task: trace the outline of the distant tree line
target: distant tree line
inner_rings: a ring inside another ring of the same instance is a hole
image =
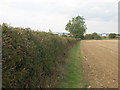
[[[91,40],[95,40],[108,39],[113,39],[120,38],[120,34],[110,33],[109,35],[103,36],[99,35],[99,34],[95,32],[91,34],[88,34],[84,35],[82,39]],[[71,34],[66,34],[62,33],[64,34],[60,36],[65,37],[69,37],[76,38]]]
[[[120,36],[120,34],[111,33],[107,36],[101,36],[95,32],[95,33],[90,34],[86,34],[84,37],[84,39],[91,40],[93,39],[98,40],[108,38],[108,39],[112,39],[119,38]]]

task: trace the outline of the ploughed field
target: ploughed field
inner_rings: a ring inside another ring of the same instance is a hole
[[[118,86],[118,40],[85,40],[81,41],[81,47],[83,55],[84,60],[83,60],[85,71],[85,76],[86,80],[90,83],[90,88],[117,88]]]

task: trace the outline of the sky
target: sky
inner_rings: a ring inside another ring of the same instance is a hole
[[[120,0],[1,0],[0,3],[0,23],[7,23],[12,26],[17,27],[21,27],[28,28],[28,27],[35,30],[46,31],[52,30],[52,32],[66,32],[65,27],[65,26],[68,22],[70,20],[74,17],[78,16],[83,16],[85,19],[86,24],[87,28],[86,33],[91,33],[95,32],[100,33],[118,33],[118,1]]]

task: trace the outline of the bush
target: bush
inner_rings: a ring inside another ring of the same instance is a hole
[[[95,35],[94,39],[96,40],[100,40],[102,38],[98,35]]]
[[[89,40],[92,39],[92,34],[86,34],[85,37],[85,39]]]
[[[109,33],[109,38],[116,38],[116,34],[115,33],[111,33],[110,35]]]
[[[100,35],[96,34],[98,33],[93,33],[91,34],[87,34],[85,35],[85,39],[89,40],[93,39],[97,40],[101,39]]]
[[[68,36],[63,34],[62,37],[66,37]]]
[[[54,35],[49,33],[43,32],[33,31],[29,29],[18,28],[14,28],[4,24],[2,25],[3,33],[3,53],[2,55],[3,59],[2,63],[3,63],[2,69],[3,69],[2,75],[3,80],[2,84],[3,88],[42,88],[46,87],[47,88],[52,87],[56,87],[58,81],[61,76],[62,78],[62,74],[60,69],[63,65],[65,62],[64,57],[66,57],[67,53],[67,52],[72,45],[76,42],[76,40],[72,38],[72,39],[60,37],[58,35]]]

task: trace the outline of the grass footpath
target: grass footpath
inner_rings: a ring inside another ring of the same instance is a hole
[[[70,50],[68,58],[67,63],[65,70],[65,76],[63,81],[61,82],[60,87],[63,88],[87,88],[88,87],[88,83],[85,82],[84,77],[83,69],[82,62],[82,57],[80,47],[80,42],[78,42],[78,43],[74,45],[72,49]]]

